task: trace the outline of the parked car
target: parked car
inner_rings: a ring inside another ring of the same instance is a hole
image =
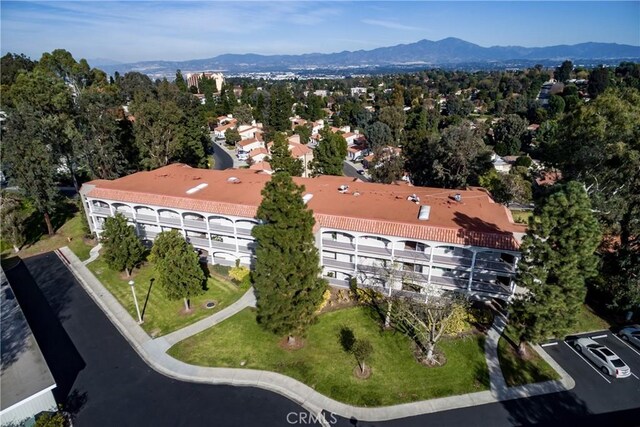
[[[631,371],[627,364],[612,351],[604,345],[598,343],[590,338],[580,338],[575,341],[574,345],[577,351],[582,354],[597,366],[603,373],[619,378],[627,377],[631,375]]]
[[[633,326],[625,327],[618,332],[618,335],[624,340],[630,343],[640,349],[640,326],[635,325]]]

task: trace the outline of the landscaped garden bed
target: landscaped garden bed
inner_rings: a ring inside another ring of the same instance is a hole
[[[360,306],[328,312],[319,316],[317,322],[310,327],[301,348],[292,350],[282,343],[282,338],[264,330],[256,321],[255,311],[246,309],[212,328],[179,343],[169,350],[170,355],[191,364],[209,366],[258,369],[278,372],[297,379],[329,397],[347,403],[362,406],[382,406],[486,390],[490,387],[484,351],[484,335],[476,333],[459,338],[445,338],[437,345],[447,358],[443,366],[428,367],[418,362],[414,356],[415,344],[402,333],[381,330],[380,319],[372,315],[369,308]],[[360,379],[354,373],[358,366],[355,357],[344,349],[340,339],[341,330],[350,329],[356,340],[365,339],[371,343],[373,351],[366,363],[372,374],[366,379]]]
[[[143,329],[152,336],[164,335],[186,326],[227,307],[241,297],[249,288],[249,281],[244,281],[242,285],[237,285],[217,274],[208,278],[206,292],[190,299],[191,311],[185,312],[183,299],[169,300],[159,286],[153,283],[155,273],[152,265],[147,263],[135,270],[129,279],[125,273],[111,270],[102,259],[98,259],[87,266],[102,283],[127,310],[133,318],[137,319],[136,311],[131,290],[128,284],[129,280],[134,280],[136,294],[144,320]],[[215,302],[214,308],[206,308],[209,302]]]

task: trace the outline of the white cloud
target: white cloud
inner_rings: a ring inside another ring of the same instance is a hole
[[[406,25],[395,22],[379,20],[369,19],[365,19],[360,22],[366,24],[395,30],[410,31],[418,31],[423,30],[420,28]]]

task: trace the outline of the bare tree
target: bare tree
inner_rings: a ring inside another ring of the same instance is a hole
[[[392,301],[391,320],[394,328],[413,339],[423,354],[427,362],[431,364],[437,363],[434,352],[436,346],[453,318],[457,308],[466,306],[469,301],[461,294],[452,293],[426,299],[407,296],[395,296],[389,297]]]

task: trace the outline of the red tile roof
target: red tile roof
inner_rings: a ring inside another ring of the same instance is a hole
[[[505,207],[495,203],[484,189],[450,190],[437,188],[401,186],[359,182],[347,177],[322,176],[315,178],[293,178],[297,183],[305,186],[305,191],[314,195],[307,205],[314,211],[317,223],[323,227],[436,241],[447,243],[471,245],[517,251],[518,245],[513,233],[524,233],[527,227],[512,222]],[[261,191],[270,176],[245,169],[230,169],[222,171],[192,168],[181,164],[174,164],[153,171],[137,173],[111,181],[98,180],[86,184],[96,186],[85,193],[88,197],[146,205],[150,205],[245,217],[253,217],[262,198]],[[420,198],[420,204],[431,206],[430,217],[426,221],[417,219],[420,206],[407,200],[413,193]],[[207,187],[187,196],[186,191],[202,183],[208,183]],[[349,190],[342,195],[337,188],[348,184]],[[228,182],[229,177],[237,177],[241,183],[236,184]],[[461,195],[462,202],[455,202],[452,196],[457,193]]]

